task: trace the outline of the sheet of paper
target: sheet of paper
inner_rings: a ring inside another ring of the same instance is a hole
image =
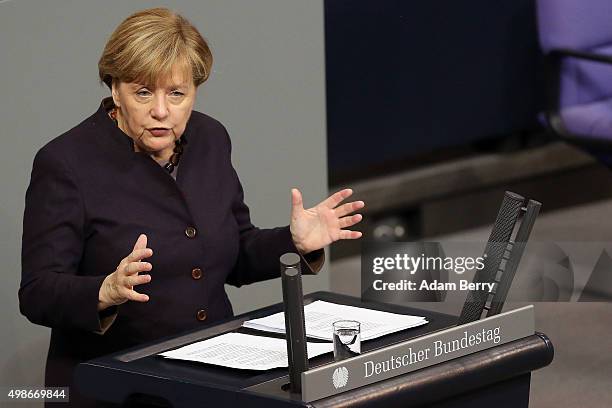
[[[361,340],[366,341],[392,333],[428,323],[424,317],[419,316],[405,315],[333,303],[318,300],[304,306],[306,333],[309,337],[332,341],[332,323],[338,320],[355,320],[361,322]],[[244,327],[270,332],[285,333],[284,313],[280,312],[263,318],[250,320],[243,323]]]
[[[222,335],[159,354],[166,358],[206,363],[239,369],[264,370],[288,366],[287,350],[286,341],[282,339],[250,335],[241,333],[227,333]],[[333,343],[317,343],[307,342],[308,357],[312,358],[333,351]]]

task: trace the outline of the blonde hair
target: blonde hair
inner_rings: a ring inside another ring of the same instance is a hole
[[[206,81],[210,75],[213,58],[209,47],[207,43],[198,31],[189,21],[180,15],[166,8],[151,8],[134,13],[123,21],[115,30],[108,41],[98,63],[100,81],[111,87],[113,79],[123,82],[133,82],[137,81],[147,85],[155,85],[159,79],[171,73],[172,67],[177,64],[186,70],[190,69],[195,87]]]

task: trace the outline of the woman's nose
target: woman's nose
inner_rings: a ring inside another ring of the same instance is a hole
[[[151,112],[152,117],[158,120],[164,120],[168,115],[168,107],[165,96],[160,95],[155,97],[153,106]]]

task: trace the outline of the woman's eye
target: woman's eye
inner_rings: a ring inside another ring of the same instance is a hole
[[[184,93],[183,93],[179,91],[174,91],[170,94],[173,96],[184,96]]]
[[[146,90],[139,90],[137,93],[138,96],[148,96],[149,94],[150,93]]]

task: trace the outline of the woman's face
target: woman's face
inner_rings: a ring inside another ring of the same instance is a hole
[[[171,154],[174,147],[174,143],[183,133],[193,108],[195,100],[196,88],[190,75],[175,67],[170,75],[160,79],[154,89],[143,84],[135,82],[130,83],[114,81],[112,87],[112,94],[115,105],[119,108],[117,118],[119,127],[134,140],[136,151],[144,151],[166,160]]]

